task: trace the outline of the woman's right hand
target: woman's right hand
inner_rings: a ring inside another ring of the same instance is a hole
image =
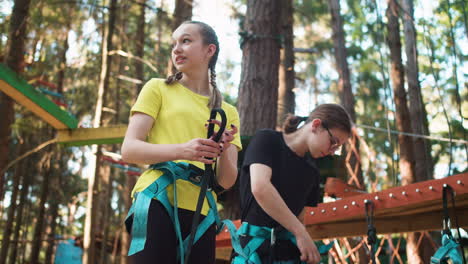
[[[211,139],[196,138],[182,144],[181,159],[185,160],[196,161],[201,162],[205,164],[213,164],[216,158],[220,156],[222,146],[218,143]]]
[[[297,246],[301,253],[301,261],[304,261],[310,264],[314,264],[319,263],[321,258],[318,250],[315,244],[308,233],[304,227],[304,231],[299,233],[294,236],[296,236]]]

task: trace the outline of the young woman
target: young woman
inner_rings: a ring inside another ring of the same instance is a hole
[[[242,227],[238,232],[243,250],[233,259],[233,263],[244,263],[247,259],[255,264],[266,263],[318,263],[321,256],[302,222],[302,213],[305,206],[316,206],[319,196],[319,173],[315,159],[334,153],[340,146],[346,142],[351,132],[351,122],[349,116],[342,106],[334,104],[321,104],[306,119],[290,115],[285,122],[283,133],[267,129],[258,131],[249,143],[240,173],[240,186],[242,217]],[[302,120],[306,122],[301,128],[297,129]]]
[[[217,183],[224,188],[229,188],[235,183],[237,176],[237,153],[242,148],[238,132],[239,120],[237,109],[223,101],[215,81],[215,67],[219,51],[219,44],[215,31],[208,25],[202,22],[190,21],[182,24],[173,33],[172,60],[178,72],[166,79],[152,79],[146,83],[132,108],[129,124],[122,147],[122,157],[127,162],[153,165],[141,175],[136,184],[132,194],[134,201],[126,223],[131,231],[132,240],[129,252],[135,263],[182,263],[184,259],[184,241],[190,232],[192,220],[200,190],[199,180],[203,173],[203,165],[216,163]],[[215,194],[209,191],[201,212],[203,216],[210,215],[207,229],[194,245],[188,263],[215,263],[215,225],[211,215],[216,213],[216,208],[209,210],[215,203]],[[211,108],[222,108],[227,116],[227,127],[219,143],[207,138],[207,123],[221,124],[216,120],[209,120]]]

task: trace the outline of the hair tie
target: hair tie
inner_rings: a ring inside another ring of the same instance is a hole
[[[183,73],[179,71],[179,73],[178,71],[175,75],[175,78],[177,81],[181,79],[183,74]]]

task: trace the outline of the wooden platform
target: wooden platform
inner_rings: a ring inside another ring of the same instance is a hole
[[[306,208],[305,223],[308,231],[313,239],[318,240],[329,238],[367,236],[367,227],[365,209],[365,200],[371,200],[374,205],[374,224],[378,234],[397,233],[442,229],[442,189],[445,183],[454,189],[455,195],[456,213],[460,227],[468,227],[468,172],[440,179],[421,182],[405,186],[391,188],[383,191],[353,196],[328,203],[322,203],[313,208]],[[217,237],[216,243],[217,247],[217,259],[223,259],[229,258],[231,246],[229,233],[223,230]],[[450,198],[449,203],[450,214],[453,212]],[[240,226],[239,219],[235,225]],[[451,226],[454,227],[454,221]]]
[[[67,129],[57,130],[57,136],[58,142],[66,145],[67,146],[78,146],[94,144],[113,144],[122,142],[126,132],[127,125],[118,125],[114,126],[95,128],[87,128]]]
[[[22,105],[56,129],[72,129],[77,127],[78,121],[68,112],[62,109],[43,94],[38,91],[5,65],[0,63],[0,90],[13,99],[18,103]]]

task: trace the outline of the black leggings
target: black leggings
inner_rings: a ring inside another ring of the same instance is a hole
[[[172,221],[163,205],[158,201],[154,199],[151,202],[148,215],[147,237],[145,246],[143,250],[131,256],[133,263],[140,264],[154,264],[158,263],[171,264],[178,264],[177,259],[178,249],[179,249],[175,232]],[[215,240],[216,232],[215,225],[212,225],[198,241],[193,246],[190,255],[189,264],[211,264],[215,263]],[[189,236],[194,212],[189,210],[184,209],[178,209],[182,235],[184,239]],[[127,225],[127,230],[131,230],[131,220]],[[200,218],[202,221],[204,217],[202,214]]]

